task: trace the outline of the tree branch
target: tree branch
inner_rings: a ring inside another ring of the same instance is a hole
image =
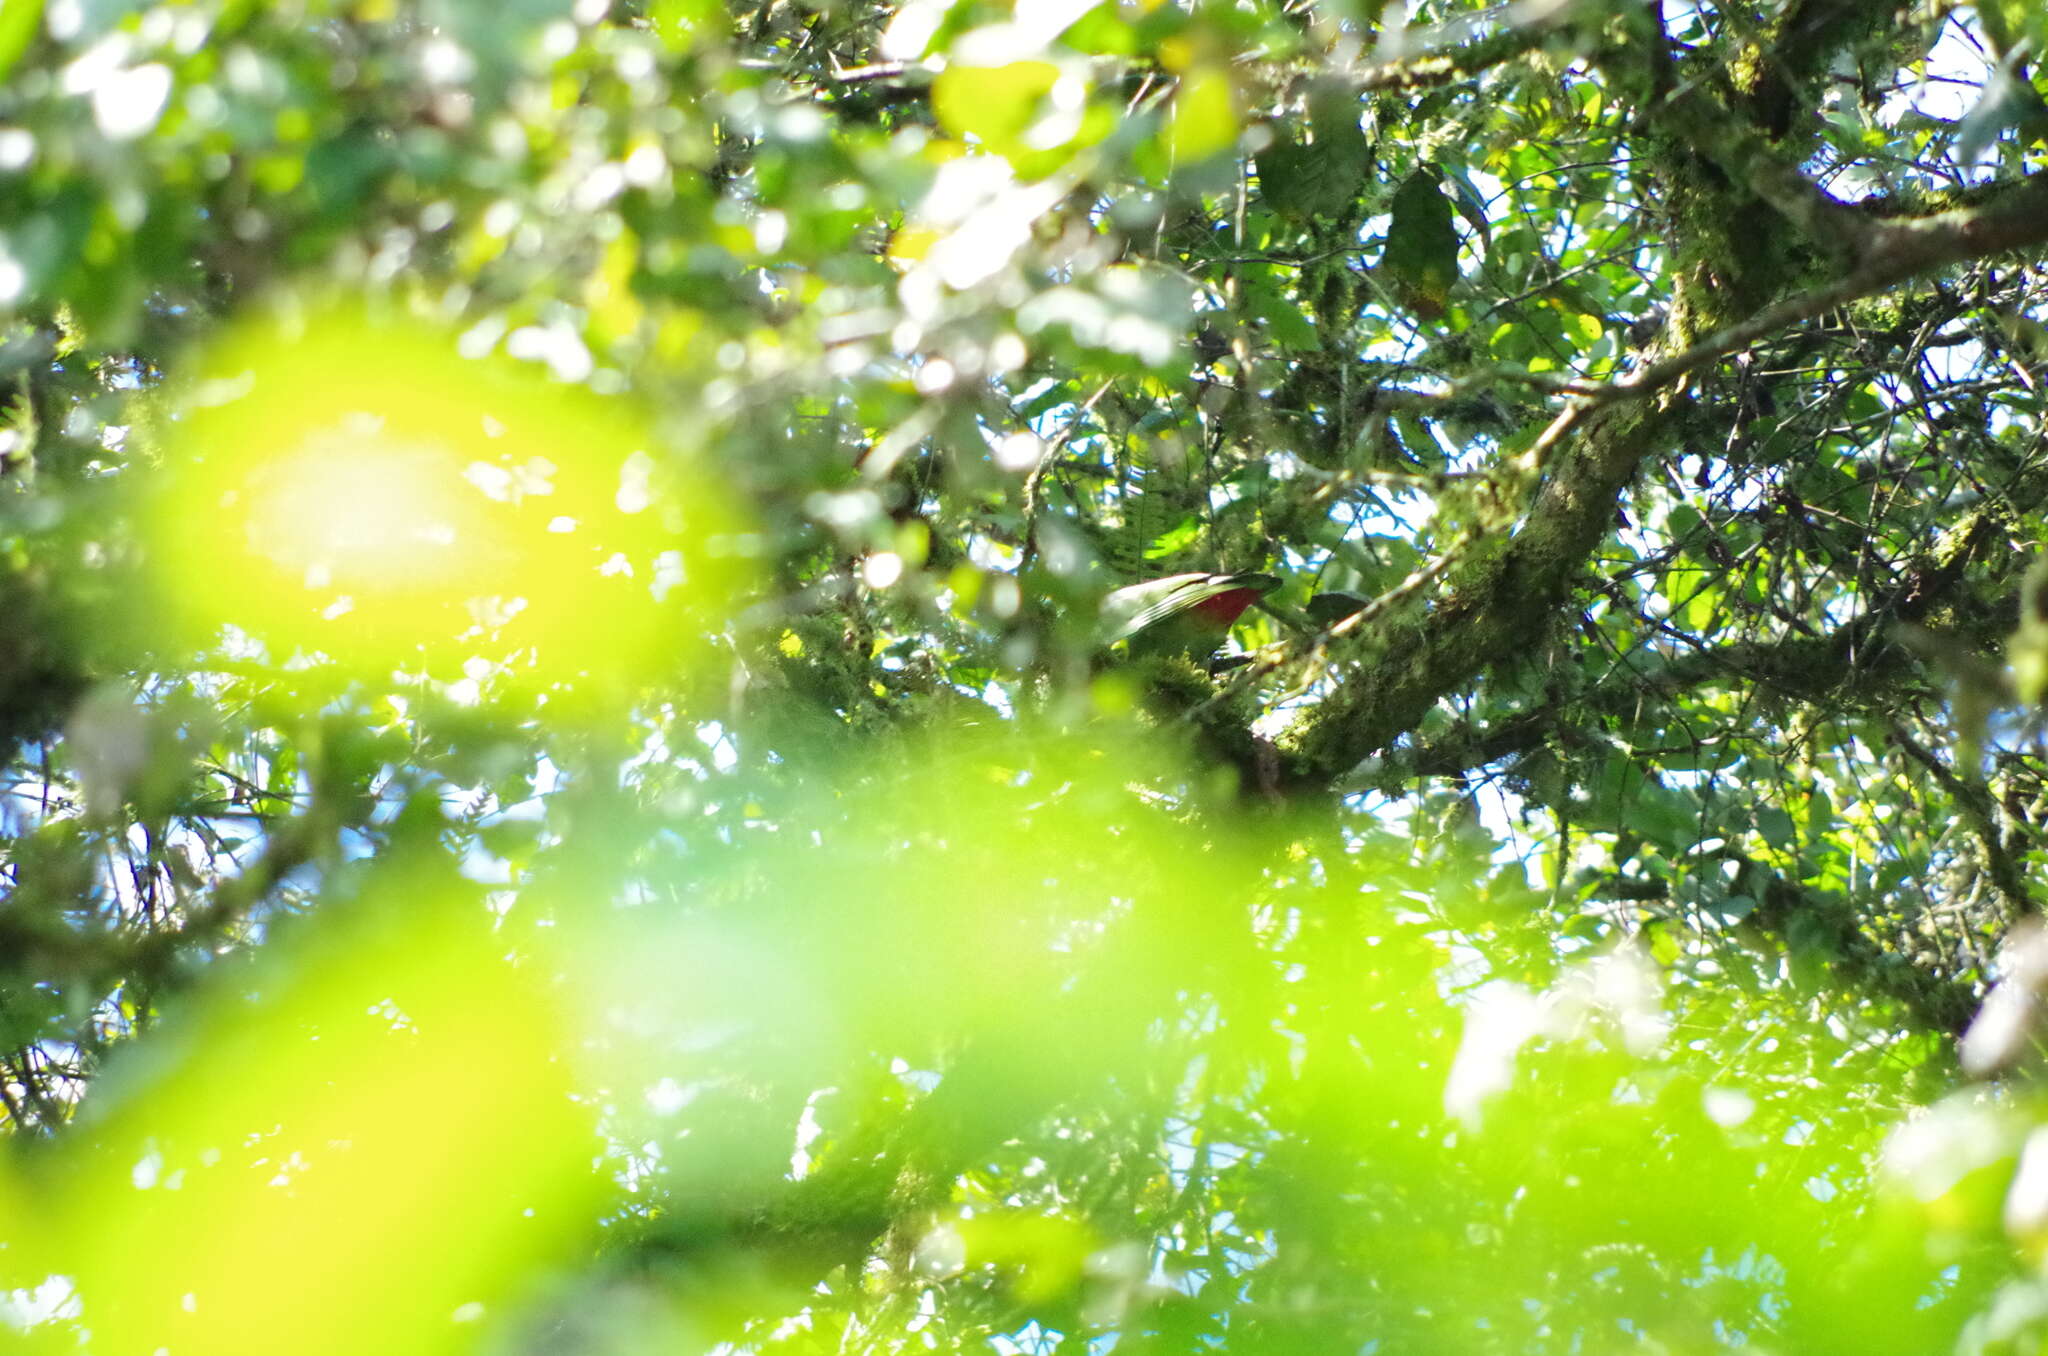
[[[1598,403],[1639,396],[1662,387],[1700,366],[1742,349],[1786,327],[1806,321],[1925,272],[1988,255],[2048,243],[2048,175],[2035,175],[2015,186],[2008,195],[1983,206],[1960,209],[1913,221],[1870,223],[1859,233],[1862,261],[1854,271],[1836,281],[1776,303],[1744,321],[1721,330],[1676,355],[1652,363],[1615,382],[1569,387],[1581,400]]]

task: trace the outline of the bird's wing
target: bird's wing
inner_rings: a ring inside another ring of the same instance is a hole
[[[1197,590],[1214,576],[1201,573],[1186,573],[1143,582],[1113,591],[1104,598],[1101,609],[1105,644],[1111,644],[1130,637],[1202,596]]]

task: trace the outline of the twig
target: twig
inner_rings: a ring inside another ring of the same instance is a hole
[[[1021,511],[1025,524],[1024,560],[1027,564],[1036,554],[1038,493],[1042,480],[1055,459],[1086,417],[1114,384],[1113,380],[1102,383],[1076,410],[1054,437],[1048,440],[1035,465],[1026,477],[1021,493]]]

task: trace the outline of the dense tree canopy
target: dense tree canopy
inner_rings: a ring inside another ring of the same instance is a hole
[[[1067,1351],[2026,1351],[2048,1343],[2048,1115],[2037,1091],[2048,935],[2032,922],[2048,844],[2048,569],[2031,566],[2048,520],[2048,12],[2028,1],[910,0],[0,0],[0,1113],[0,1313],[37,1349],[188,1352]],[[1177,574],[1244,610],[1216,659],[1128,585]]]

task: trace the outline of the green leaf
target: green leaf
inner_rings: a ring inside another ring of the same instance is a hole
[[[1750,896],[1739,894],[1732,894],[1721,897],[1710,906],[1717,917],[1725,924],[1738,922],[1752,914],[1756,907],[1756,900]]]
[[[1160,559],[1176,555],[1190,547],[1200,538],[1203,528],[1201,520],[1191,515],[1155,538],[1144,550],[1143,554],[1146,559]]]
[[[1780,849],[1789,849],[1793,843],[1796,826],[1791,815],[1778,806],[1766,806],[1758,810],[1756,817],[1756,829],[1770,846]]]
[[[1808,797],[1806,824],[1808,838],[1822,837],[1833,823],[1834,807],[1831,799],[1826,791],[1816,786]]]
[[[44,0],[0,0],[0,78],[4,78],[24,53],[38,29],[44,8]]]
[[[1975,7],[1981,25],[1994,53],[2003,58],[2025,43],[2031,47],[2031,55],[2037,58],[2048,54],[2041,50],[2048,42],[2048,11],[2035,0],[1977,0]]]
[[[1094,55],[1131,56],[1139,50],[1139,44],[1132,25],[1124,18],[1121,7],[1115,3],[1104,3],[1090,9],[1061,34],[1062,44],[1078,52]]]
[[[1296,352],[1317,350],[1322,346],[1319,332],[1293,300],[1281,294],[1269,284],[1247,284],[1246,299],[1254,315],[1265,323],[1268,334],[1283,350]]]
[[[1007,158],[1014,152],[1031,150],[1021,139],[1039,118],[1043,101],[1060,78],[1059,68],[1050,62],[1029,59],[998,67],[950,65],[935,78],[931,94],[933,113],[941,127],[956,138],[976,140],[990,150]]]
[[[1389,274],[1405,307],[1428,320],[1442,315],[1452,283],[1457,280],[1459,241],[1453,222],[1453,205],[1442,193],[1438,176],[1426,167],[1409,176],[1396,193],[1381,267]]]
[[[1071,383],[1055,382],[1017,407],[1018,415],[1027,420],[1035,419],[1049,411],[1064,405],[1076,403],[1081,399],[1076,393]]]
[[[1355,94],[1340,82],[1325,82],[1311,94],[1309,123],[1312,141],[1296,141],[1287,122],[1270,124],[1273,141],[1256,156],[1261,195],[1281,215],[1300,220],[1337,214],[1359,194],[1372,161],[1371,145],[1359,124],[1359,106]]]
[[[2024,60],[2017,54],[2007,58],[1991,71],[1978,100],[1960,124],[1954,155],[1963,164],[1975,162],[2007,129],[2019,129],[2023,141],[2032,142],[2048,135],[2048,107],[2034,86],[2020,76]]]
[[[1685,626],[1696,633],[1705,634],[1717,628],[1715,624],[1723,605],[1721,590],[1716,586],[1708,585],[1695,589],[1685,601],[1682,611],[1682,619]]]
[[[1227,72],[1223,67],[1202,65],[1183,75],[1174,99],[1167,140],[1176,164],[1182,167],[1197,165],[1234,147],[1240,130],[1234,95]]]
[[[723,35],[730,23],[725,7],[714,0],[654,0],[648,11],[649,24],[672,51],[686,52],[700,41]]]
[[[1303,221],[1319,213],[1333,211],[1342,201],[1332,190],[1342,188],[1333,180],[1326,181],[1318,172],[1322,162],[1313,146],[1296,142],[1276,126],[1273,141],[1255,155],[1259,192],[1267,204],[1282,217]]]

